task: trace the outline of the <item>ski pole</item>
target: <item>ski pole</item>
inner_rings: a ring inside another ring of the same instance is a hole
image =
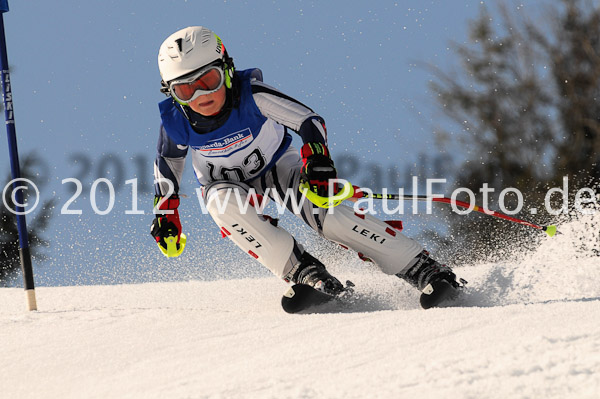
[[[400,200],[406,200],[429,201],[451,204],[467,209],[471,208],[471,204],[465,202],[444,197],[438,197],[422,195],[407,195],[368,193],[346,181],[343,188],[339,193],[332,197],[323,197],[318,195],[310,190],[308,183],[301,183],[299,189],[306,197],[309,200],[316,205],[323,208],[331,208],[336,206],[345,200],[365,198]],[[552,237],[557,234],[557,229],[556,225],[541,226],[536,224],[478,206],[474,204],[473,210],[484,214],[506,220],[540,230],[544,231],[548,236]]]
[[[19,238],[21,267],[23,273],[24,285],[27,301],[28,310],[37,310],[32,264],[25,216],[22,205],[24,203],[22,190],[17,188],[17,182],[21,177],[20,172],[12,98],[11,84],[7,54],[3,14],[9,11],[8,0],[0,0],[0,78],[2,82],[2,89],[5,112],[5,116],[12,177],[14,182],[13,187],[16,191],[14,194],[17,217],[17,225]]]
[[[423,195],[407,195],[391,194],[369,193],[361,190],[361,188],[354,186],[354,194],[351,198],[357,199],[362,198],[387,199],[392,200],[407,200],[428,201],[444,203],[454,205],[462,208],[469,209],[472,205],[463,201],[455,200],[445,197],[438,197]],[[506,220],[540,230],[544,231],[548,236],[552,237],[557,233],[557,229],[556,225],[542,226],[504,214],[496,211],[490,210],[480,206],[474,205],[473,210],[484,214]]]

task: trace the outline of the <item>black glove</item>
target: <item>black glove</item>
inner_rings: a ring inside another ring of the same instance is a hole
[[[318,143],[305,143],[301,149],[301,156],[303,161],[303,165],[301,169],[300,181],[303,183],[308,183],[311,191],[322,197],[327,197],[330,195],[329,188],[329,179],[337,179],[337,172],[335,168],[334,163],[330,156],[327,148],[324,144]],[[337,184],[333,188],[333,194],[337,194]]]

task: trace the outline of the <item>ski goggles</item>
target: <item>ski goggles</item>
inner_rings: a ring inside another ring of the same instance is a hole
[[[180,103],[186,105],[200,96],[212,93],[217,91],[223,86],[225,79],[223,68],[217,65],[212,65],[184,78],[175,79],[169,83],[169,90],[171,95]]]

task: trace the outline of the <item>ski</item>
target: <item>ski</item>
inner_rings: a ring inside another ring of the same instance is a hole
[[[281,304],[284,311],[291,314],[300,313],[309,313],[322,311],[324,306],[335,301],[340,301],[353,294],[354,283],[347,281],[345,290],[337,295],[331,295],[315,289],[309,285],[301,284],[295,284],[288,289],[282,297]],[[438,280],[429,284],[422,290],[420,298],[420,304],[423,309],[427,309],[443,305],[456,299],[467,283],[467,281],[461,278],[458,282],[449,282],[445,280]]]
[[[310,286],[305,284],[295,284],[286,291],[282,297],[281,304],[284,311],[291,314],[297,313],[308,312],[316,310],[323,305],[347,296],[351,294],[354,284],[347,280],[345,290],[337,295],[331,295],[321,291],[317,290]]]

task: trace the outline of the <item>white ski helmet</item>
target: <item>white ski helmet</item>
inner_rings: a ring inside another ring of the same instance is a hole
[[[220,38],[213,32],[209,29],[201,26],[195,26],[182,29],[172,34],[164,41],[160,47],[158,57],[158,64],[161,77],[163,82],[163,86],[174,79],[188,74],[216,61],[222,60],[224,64],[223,67],[225,75],[225,87],[230,88],[234,70],[232,59],[228,55],[224,46]]]

